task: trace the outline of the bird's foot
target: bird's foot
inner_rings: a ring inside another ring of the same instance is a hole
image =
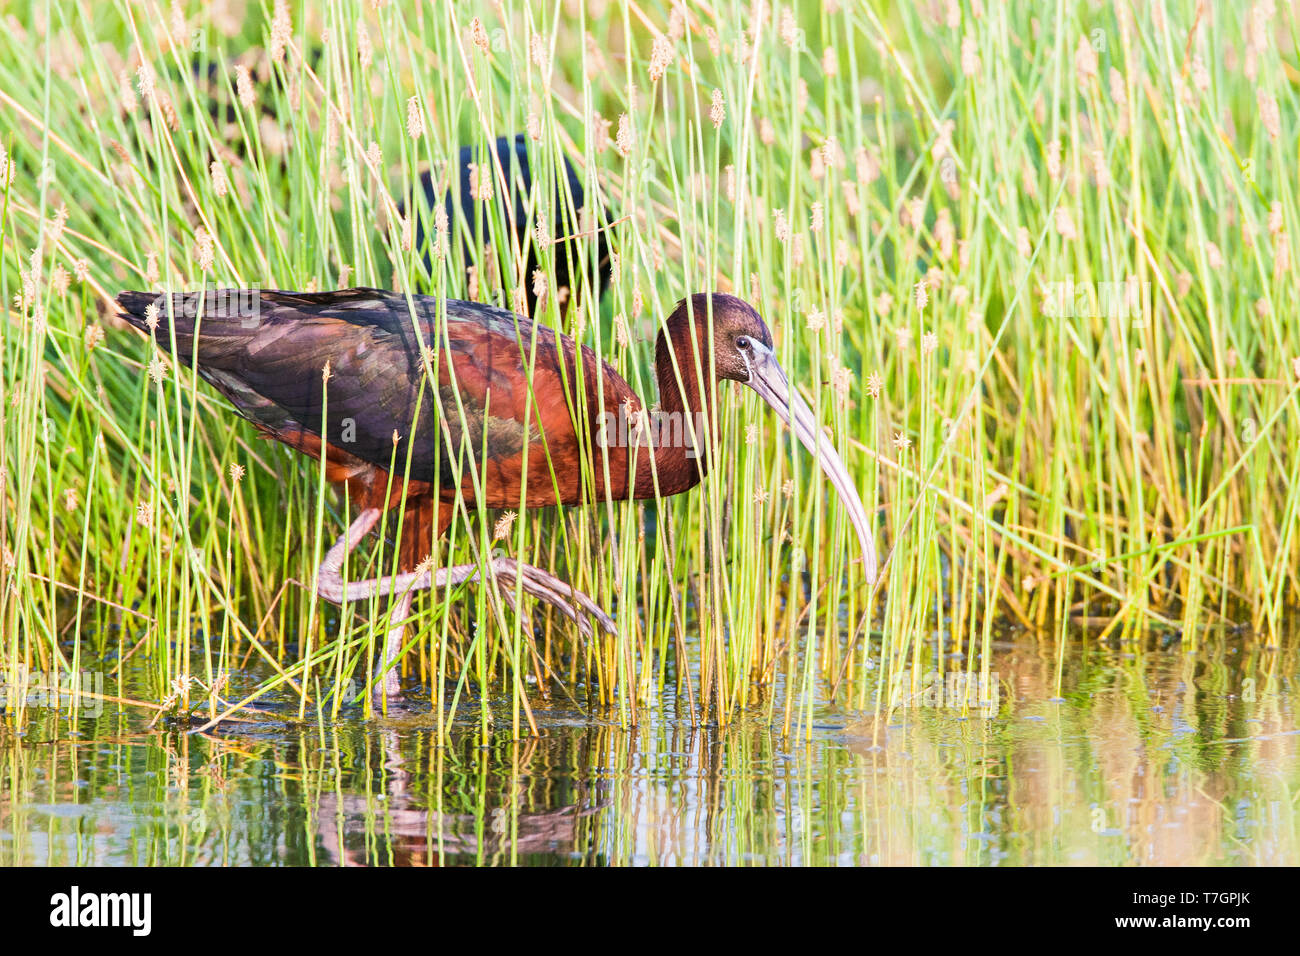
[[[518,581],[523,591],[539,600],[552,605],[577,625],[588,638],[595,636],[587,617],[592,618],[607,633],[613,635],[617,633],[614,620],[587,595],[540,568],[506,557],[496,557],[491,562],[493,571],[501,584],[503,593],[511,588],[511,582]],[[513,593],[506,598],[513,608]]]

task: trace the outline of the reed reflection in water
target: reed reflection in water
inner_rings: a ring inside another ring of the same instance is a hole
[[[1025,639],[995,649],[1001,692],[998,716],[986,720],[940,706],[911,707],[878,724],[868,715],[822,707],[810,742],[785,740],[760,718],[724,729],[687,727],[668,706],[631,732],[568,710],[537,708],[542,737],[511,741],[508,730],[460,729],[448,747],[437,747],[430,713],[399,721],[292,726],[281,721],[227,725],[206,734],[147,728],[137,712],[112,710],[70,726],[66,714],[38,711],[20,736],[0,731],[0,864],[626,865],[769,864],[1293,864],[1300,862],[1296,655],[1224,640],[1195,651],[1080,646],[1063,658],[1062,697],[1055,696],[1058,661],[1052,646]]]

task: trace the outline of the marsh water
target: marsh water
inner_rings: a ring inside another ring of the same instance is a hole
[[[881,721],[825,703],[817,709],[809,739],[788,739],[758,715],[727,727],[691,727],[666,700],[632,730],[576,710],[537,708],[540,737],[513,741],[506,719],[484,732],[474,716],[437,747],[430,700],[414,700],[411,713],[399,719],[296,723],[271,711],[201,733],[174,725],[150,729],[139,708],[105,705],[97,715],[34,707],[18,733],[9,718],[0,727],[0,864],[370,865],[887,864],[1300,864],[1300,698],[1294,649],[1265,649],[1253,637],[1224,635],[1205,638],[1197,649],[1155,639],[1143,645],[1099,643],[1082,635],[1059,660],[1053,644],[1026,634],[999,640],[991,663],[1002,687],[996,715],[984,718],[929,700]]]

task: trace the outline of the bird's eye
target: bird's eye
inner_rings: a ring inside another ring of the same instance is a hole
[[[748,350],[750,347],[750,340],[745,336],[741,336],[737,338],[736,343],[737,348],[741,350]]]

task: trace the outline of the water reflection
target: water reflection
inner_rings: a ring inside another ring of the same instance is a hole
[[[430,715],[387,722],[294,726],[275,720],[226,725],[206,734],[145,729],[146,717],[112,709],[70,727],[67,715],[39,711],[19,735],[0,729],[0,864],[620,865],[625,864],[1294,864],[1300,861],[1300,765],[1295,654],[1224,640],[1196,651],[1078,646],[1059,661],[1053,647],[1028,640],[999,645],[992,663],[1002,682],[998,717],[984,720],[932,702],[876,724],[870,715],[822,707],[809,741],[784,739],[761,717],[719,731],[654,717],[632,732],[566,710],[537,710],[542,737],[515,742],[507,729],[460,728],[449,746],[438,748]]]

